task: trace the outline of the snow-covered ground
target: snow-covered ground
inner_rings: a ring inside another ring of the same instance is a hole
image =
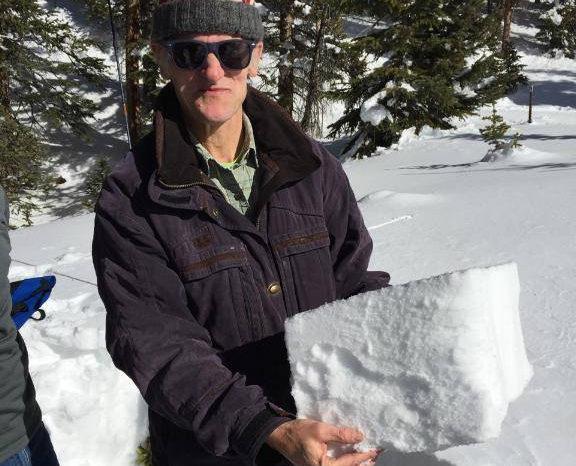
[[[527,90],[522,90],[498,103],[498,110],[521,136],[524,150],[507,159],[490,163],[479,163],[488,149],[477,132],[485,123],[475,116],[460,123],[455,131],[425,132],[419,137],[405,136],[397,149],[383,150],[379,157],[347,162],[345,166],[375,245],[371,268],[388,270],[395,284],[461,269],[512,261],[518,263],[521,287],[521,316],[528,356],[536,374],[523,395],[511,407],[499,438],[484,444],[451,449],[432,455],[383,453],[379,465],[428,466],[570,466],[576,464],[576,206],[576,62],[524,54],[528,77],[537,86],[534,124],[527,124]],[[63,466],[132,466],[138,442],[145,434],[145,413],[139,396],[129,380],[114,368],[104,346],[104,310],[97,293],[90,256],[93,216],[87,213],[11,232],[13,245],[11,279],[56,272],[60,275],[52,298],[45,306],[48,316],[44,322],[26,324],[22,332],[30,351],[31,369],[45,417]],[[530,36],[534,31],[516,26],[516,34]],[[87,153],[96,154],[96,146]]]
[[[576,432],[576,326],[573,320],[576,295],[575,279],[576,223],[573,213],[576,200],[576,156],[564,141],[576,137],[574,129],[562,131],[558,125],[541,123],[529,127],[521,126],[525,146],[557,154],[554,163],[544,157],[540,163],[531,158],[526,162],[473,163],[482,157],[486,147],[474,138],[469,128],[437,138],[416,141],[389,156],[348,164],[348,172],[360,197],[370,194],[360,202],[375,243],[372,267],[390,270],[395,284],[458,269],[512,261],[519,263],[521,283],[521,314],[529,358],[535,369],[535,377],[522,398],[513,405],[500,438],[487,444],[450,450],[437,456],[456,465],[524,465],[567,466],[576,463],[576,448],[572,440]],[[423,463],[406,464],[446,464],[423,459]],[[509,116],[519,115],[510,108]],[[567,111],[562,120],[569,119]]]

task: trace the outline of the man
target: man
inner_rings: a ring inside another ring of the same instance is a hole
[[[25,346],[12,321],[10,287],[8,280],[8,272],[10,261],[10,243],[8,233],[8,224],[9,210],[3,189],[0,186],[0,466],[59,466],[47,431],[42,422],[40,409],[35,399],[35,393],[28,369],[28,357]]]
[[[153,14],[152,48],[163,75],[171,81],[158,97],[154,133],[144,138],[108,178],[97,205],[93,253],[100,293],[107,310],[107,345],[116,365],[134,380],[148,404],[153,463],[160,466],[281,464],[350,466],[374,459],[376,452],[346,454],[334,461],[326,456],[327,442],[353,444],[361,440],[361,432],[309,420],[294,420],[287,359],[282,333],[286,317],[353,294],[385,286],[389,278],[385,272],[366,272],[372,245],[343,170],[337,161],[314,141],[310,140],[277,104],[247,86],[248,78],[256,76],[263,49],[263,27],[257,9],[248,3],[225,0],[175,0],[163,2]]]

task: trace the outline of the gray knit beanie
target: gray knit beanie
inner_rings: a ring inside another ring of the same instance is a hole
[[[264,36],[264,30],[261,17],[255,6],[242,2],[230,0],[168,0],[161,3],[153,13],[151,40],[160,41],[175,37],[183,33],[212,34],[222,34],[237,35],[243,38],[256,41],[262,40]]]

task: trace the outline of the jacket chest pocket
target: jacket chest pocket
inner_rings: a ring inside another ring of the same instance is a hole
[[[261,329],[261,323],[250,296],[253,294],[254,281],[246,250],[243,245],[218,245],[198,251],[183,242],[174,253],[176,269],[184,285],[189,308],[201,325],[208,330],[216,348],[227,349],[251,341],[259,336]]]
[[[319,225],[305,229],[274,237],[272,241],[272,246],[277,259],[281,265],[281,270],[283,285],[285,289],[287,305],[289,315],[315,308],[335,299],[335,287],[330,250],[330,239],[329,234],[324,225]]]

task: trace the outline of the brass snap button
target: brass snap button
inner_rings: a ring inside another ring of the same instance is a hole
[[[218,217],[220,213],[218,209],[217,208],[213,208],[211,211],[211,213],[214,218],[218,218]]]
[[[274,295],[275,295],[281,292],[281,287],[279,283],[277,282],[273,282],[268,286],[267,290],[269,294]]]

